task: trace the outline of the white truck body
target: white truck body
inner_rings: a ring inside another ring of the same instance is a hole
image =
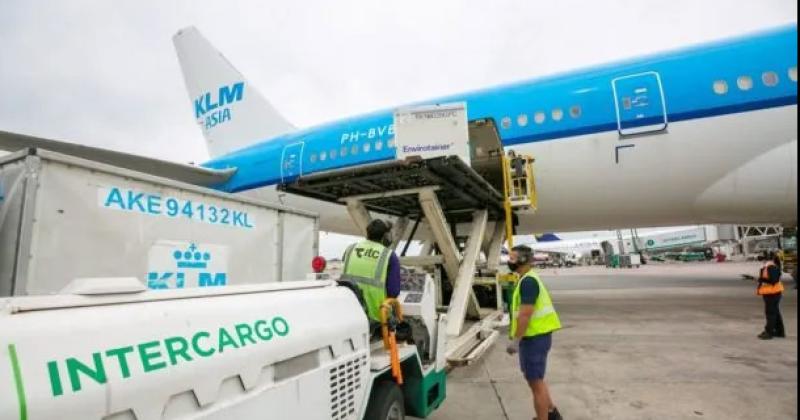
[[[76,278],[109,277],[137,277],[149,287],[158,289],[262,283],[303,279],[318,248],[318,218],[314,215],[156,176],[39,149],[22,151],[0,158],[0,296],[38,295],[56,293]]]
[[[300,281],[223,288],[159,291],[93,296],[70,295],[0,298],[0,419],[17,419],[195,419],[360,420],[370,388],[369,338],[366,316],[351,291],[322,281]]]

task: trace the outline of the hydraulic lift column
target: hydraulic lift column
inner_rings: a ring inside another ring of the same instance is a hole
[[[354,223],[364,232],[371,218],[363,200],[385,197],[394,197],[406,195],[418,195],[419,202],[442,257],[442,265],[453,288],[453,292],[448,311],[448,334],[458,336],[463,328],[464,320],[467,315],[476,319],[480,317],[478,301],[472,290],[472,281],[488,218],[488,212],[484,210],[475,211],[473,215],[473,224],[465,255],[461,257],[436,194],[437,187],[426,187],[422,188],[393,191],[380,193],[360,195],[342,198]],[[399,224],[404,232],[407,218],[401,218]],[[396,234],[394,246],[400,241]]]
[[[499,334],[493,328],[503,311],[494,310],[482,317],[474,289],[481,250],[487,254],[487,269],[483,273],[496,270],[505,235],[505,196],[458,156],[443,156],[434,158],[394,160],[302,176],[288,183],[279,185],[279,189],[311,198],[344,204],[355,225],[363,232],[371,219],[371,213],[395,217],[395,246],[400,239],[413,240],[402,235],[412,220],[417,228],[422,222],[427,229],[422,251],[418,256],[401,256],[401,264],[432,269],[434,277],[445,273],[452,287],[446,318],[447,358],[453,364],[469,363],[489,347]],[[460,250],[454,226],[468,227],[466,243]],[[490,221],[494,224],[487,237],[486,230]],[[433,255],[434,245],[439,253]]]
[[[421,207],[444,260],[444,268],[453,287],[448,313],[447,333],[451,336],[460,336],[466,314],[477,319],[480,315],[478,302],[472,290],[472,281],[488,216],[487,210],[480,210],[473,213],[473,225],[463,260],[461,259],[454,239],[448,228],[448,224],[435,193],[430,189],[426,189],[419,192],[419,199]],[[470,246],[475,249],[472,253]]]

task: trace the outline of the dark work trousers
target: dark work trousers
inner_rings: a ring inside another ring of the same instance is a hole
[[[780,294],[774,294],[772,295],[763,295],[763,299],[765,304],[765,308],[766,322],[765,331],[772,336],[785,336],[785,332],[782,317],[780,312],[779,305],[782,295]]]

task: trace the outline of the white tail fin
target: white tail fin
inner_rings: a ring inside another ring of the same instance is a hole
[[[173,38],[192,106],[192,111],[206,139],[209,154],[214,157],[248,146],[258,141],[267,139],[294,129],[245,79],[200,33],[195,27],[188,27],[177,32]]]

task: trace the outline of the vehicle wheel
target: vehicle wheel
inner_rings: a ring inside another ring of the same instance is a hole
[[[364,418],[366,420],[404,420],[405,416],[403,395],[401,390],[395,383],[385,381],[383,382],[378,382],[374,385],[366,411]]]

